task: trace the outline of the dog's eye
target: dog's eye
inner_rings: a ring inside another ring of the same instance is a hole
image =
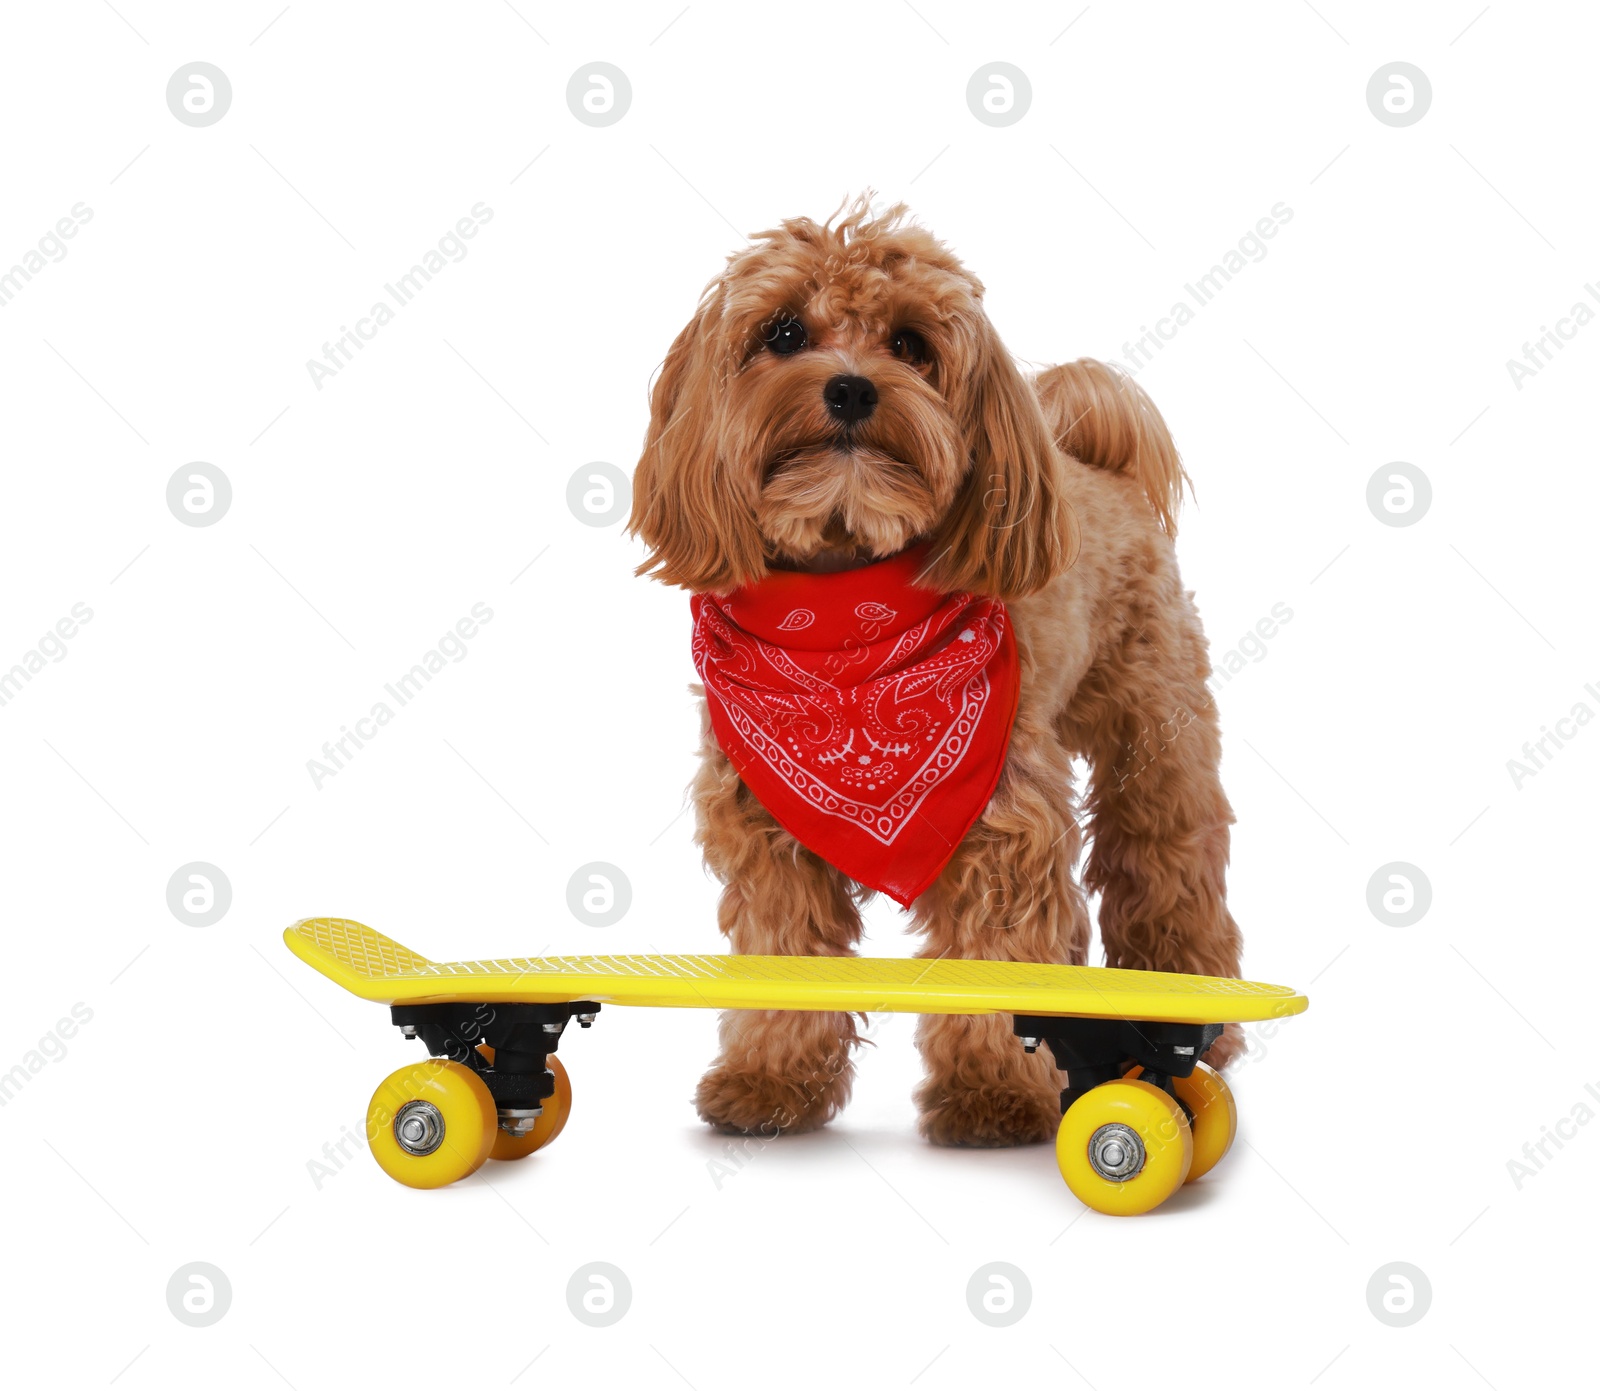
[[[776,319],[767,329],[764,336],[764,343],[768,350],[777,355],[792,355],[807,346],[807,337],[804,325],[796,318],[786,315]]]
[[[896,357],[914,365],[920,365],[928,362],[928,351],[926,342],[922,335],[911,329],[902,329],[895,332],[889,340],[890,350]]]

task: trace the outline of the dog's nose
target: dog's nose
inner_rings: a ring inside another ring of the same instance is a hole
[[[837,375],[829,380],[823,389],[823,396],[832,418],[843,423],[852,423],[867,419],[873,412],[879,400],[873,382],[863,377],[851,375]]]

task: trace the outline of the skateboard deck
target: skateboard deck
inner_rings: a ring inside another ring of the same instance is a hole
[[[388,1004],[503,1003],[552,1004],[585,1001],[631,1006],[1017,1015],[1126,1020],[1198,1025],[1261,1021],[1301,1013],[1309,1002],[1288,987],[1241,980],[1108,968],[994,961],[707,955],[567,956],[436,963],[357,921],[310,917],[294,924],[283,934],[291,951],[316,970],[359,998]]]

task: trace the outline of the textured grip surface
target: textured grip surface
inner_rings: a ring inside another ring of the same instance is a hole
[[[439,963],[426,958],[357,921],[313,917],[294,924],[284,935],[294,953],[353,994],[381,1002],[551,1002],[581,1000],[653,1006],[883,1011],[970,1014],[998,1012],[1214,1023],[1284,1017],[1306,1009],[1306,999],[1287,988],[1250,981],[1105,968],[992,961],[730,955],[542,957]]]

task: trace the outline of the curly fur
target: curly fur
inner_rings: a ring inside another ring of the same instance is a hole
[[[776,566],[827,569],[879,559],[920,541],[930,542],[929,587],[991,594],[1008,600],[1021,658],[1022,692],[1005,768],[992,799],[941,875],[912,909],[924,956],[1082,963],[1090,940],[1086,889],[1100,893],[1100,928],[1109,965],[1237,976],[1241,937],[1224,901],[1231,810],[1218,781],[1219,739],[1205,638],[1191,596],[1182,589],[1172,538],[1186,476],[1164,421],[1141,387],[1114,369],[1087,359],[1022,376],[982,311],[982,284],[898,205],[876,216],[865,197],[825,223],[796,218],[757,236],[707,288],[692,319],[673,344],[654,389],[629,528],[650,548],[642,571],[689,590],[726,592]],[[848,954],[859,944],[863,890],[784,832],[742,783],[702,720],[701,765],[693,786],[699,847],[723,886],[718,921],[737,953]],[[698,1089],[699,1114],[722,1130],[767,1134],[815,1129],[847,1103],[859,1030],[849,1014],[755,1012],[723,1016],[720,1055]],[[939,1144],[1004,1145],[1049,1139],[1057,1126],[1061,1077],[1044,1054],[1026,1054],[1002,1017],[924,1016],[916,1033],[927,1073],[916,1094],[924,1136]],[[822,386],[838,373],[868,376],[880,398],[872,417],[845,432],[823,408]],[[1072,876],[1082,843],[1070,761],[1076,755],[1092,769],[1083,801],[1090,847],[1081,885]],[[807,348],[783,357],[764,348],[772,322],[788,314],[805,323]],[[894,351],[894,334],[910,327],[928,344],[924,362]],[[1224,1065],[1241,1046],[1236,1028],[1213,1046],[1208,1060]]]

